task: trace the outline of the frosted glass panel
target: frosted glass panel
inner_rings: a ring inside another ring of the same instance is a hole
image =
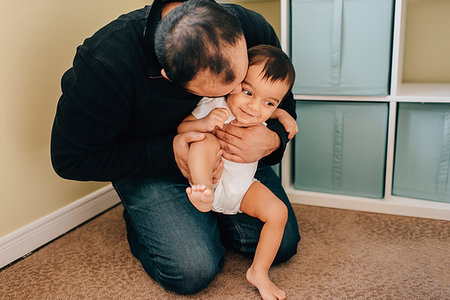
[[[297,101],[296,108],[300,131],[295,138],[295,159],[294,185],[296,189],[303,190],[378,198],[384,198],[384,178],[388,108],[388,103],[356,103],[305,101]]]
[[[349,95],[388,95],[391,49],[393,10],[393,0],[292,0],[292,34],[291,38],[292,52],[292,59],[297,72],[297,77],[293,89],[296,94]]]
[[[393,194],[403,196],[437,201],[450,202],[450,104],[426,104],[400,103],[399,106],[397,130],[397,140],[395,158],[394,180],[393,185]]]

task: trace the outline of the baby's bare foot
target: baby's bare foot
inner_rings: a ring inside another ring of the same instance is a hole
[[[213,188],[208,188],[204,185],[193,185],[190,187],[186,188],[186,192],[188,197],[193,205],[200,211],[203,212],[207,212],[211,210],[214,199],[214,193],[212,189]]]
[[[254,269],[252,265],[248,270],[246,276],[247,280],[259,290],[262,299],[267,300],[281,300],[286,299],[286,293],[282,290],[277,287],[270,279],[266,271],[259,272]]]

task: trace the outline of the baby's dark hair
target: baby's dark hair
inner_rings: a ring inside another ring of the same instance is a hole
[[[285,82],[289,86],[289,90],[291,89],[294,83],[295,79],[295,70],[293,65],[289,57],[281,49],[271,45],[261,44],[248,49],[249,66],[261,64],[264,64],[264,67],[262,71],[264,74],[263,78],[273,82],[276,81],[281,81]]]

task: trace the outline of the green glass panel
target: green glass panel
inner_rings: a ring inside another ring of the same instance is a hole
[[[393,188],[394,195],[438,201],[446,202],[450,202],[450,104],[431,104],[409,103],[400,103],[398,113],[396,146]]]
[[[296,108],[300,131],[295,137],[294,180],[295,189],[376,198],[383,198],[384,192],[384,179],[388,109],[388,103],[323,102],[319,101],[297,101]]]

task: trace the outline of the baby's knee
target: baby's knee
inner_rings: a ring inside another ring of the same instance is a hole
[[[191,143],[191,148],[204,149],[205,149],[217,152],[220,150],[220,145],[218,140],[213,134],[209,133],[204,133],[205,137],[204,139]]]
[[[211,147],[218,150],[220,149],[220,145],[218,139],[213,134],[209,133],[205,133],[205,138],[202,140],[206,143]]]
[[[271,206],[267,210],[270,212],[267,217],[267,222],[269,222],[273,224],[276,224],[283,227],[286,225],[288,218],[288,210],[285,204],[281,201],[277,201],[270,205]]]

